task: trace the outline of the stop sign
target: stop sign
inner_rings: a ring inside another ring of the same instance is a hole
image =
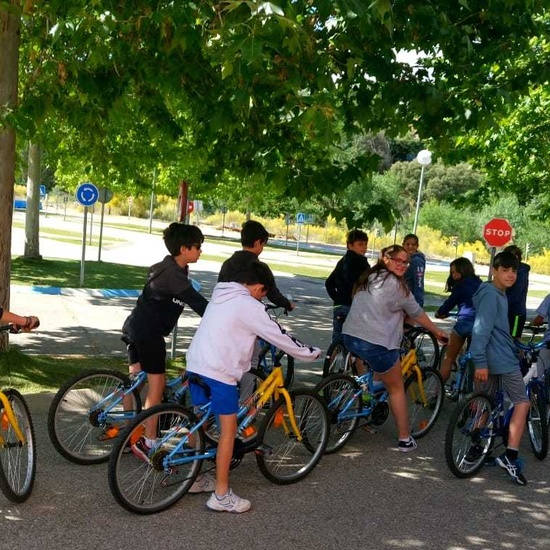
[[[501,247],[508,243],[511,239],[513,230],[508,220],[500,218],[494,218],[487,223],[484,227],[483,236],[488,245],[492,247]]]
[[[187,206],[187,213],[189,214],[193,212],[194,210],[194,202],[192,201],[188,201]]]

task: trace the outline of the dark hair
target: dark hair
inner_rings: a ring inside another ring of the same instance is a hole
[[[520,248],[516,245],[510,245],[506,247],[505,247],[502,252],[509,252],[515,255],[521,263],[522,257],[522,252]]]
[[[358,241],[364,241],[368,242],[368,237],[367,233],[359,229],[354,229],[350,231],[349,231],[347,235],[347,244],[352,244]]]
[[[186,246],[190,249],[192,245],[204,243],[204,236],[201,231],[197,226],[185,224],[178,222],[172,222],[163,232],[163,239],[168,250],[172,256],[178,256],[182,246]]]
[[[251,285],[256,284],[262,284],[267,293],[275,287],[275,281],[272,273],[268,265],[258,260],[253,260],[247,268],[238,272],[235,277],[235,281],[239,283]]]
[[[519,269],[520,262],[516,255],[511,252],[503,251],[495,255],[493,262],[492,267],[496,269],[500,267],[505,268],[511,268],[517,271],[518,267]]]
[[[406,297],[410,290],[403,276],[399,277],[387,269],[384,258],[392,258],[397,254],[402,252],[408,255],[407,251],[401,246],[395,244],[382,249],[380,255],[378,262],[371,268],[365,271],[358,279],[355,285],[354,284],[353,294],[361,290],[365,290],[369,291],[370,286],[379,278],[383,278],[383,283],[390,275],[395,277],[399,282],[401,290]],[[375,276],[369,281],[370,275],[374,274]]]
[[[241,235],[241,242],[242,246],[253,247],[256,240],[260,240],[264,243],[268,242],[269,234],[265,228],[261,223],[254,220],[248,220],[242,224]]]
[[[471,276],[476,277],[474,265],[472,263],[469,259],[464,257],[461,257],[454,260],[450,263],[450,268],[454,267],[457,272],[461,275],[461,280]],[[451,275],[447,280],[445,290],[449,293],[452,289],[459,281],[455,280]]]
[[[417,245],[419,245],[419,240],[417,235],[413,233],[410,233],[406,235],[405,236],[403,239],[403,243],[410,239],[414,239],[415,240]]]

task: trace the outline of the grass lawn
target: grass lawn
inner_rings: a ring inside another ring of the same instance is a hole
[[[68,379],[85,370],[110,369],[123,373],[127,373],[127,363],[125,359],[120,358],[98,357],[26,355],[15,345],[10,345],[10,350],[6,353],[0,354],[0,388],[14,387],[24,393],[55,392]],[[184,366],[183,358],[178,358],[173,361],[169,361],[167,368],[168,376],[176,375],[178,370]]]

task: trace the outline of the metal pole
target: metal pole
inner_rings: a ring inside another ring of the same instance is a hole
[[[149,226],[149,232],[151,235],[152,231],[153,212],[154,204],[155,182],[156,178],[156,168],[154,168],[153,175],[152,185],[151,198],[150,205]]]
[[[421,169],[421,173],[418,194],[415,215],[413,229],[413,233],[416,234],[420,206],[422,189],[423,184],[424,170],[424,165],[422,165]]]
[[[103,234],[104,214],[105,204],[103,201],[101,204],[100,229],[98,247],[98,262],[102,261],[101,260],[102,238]]]
[[[82,246],[81,266],[80,275],[80,287],[83,287],[84,283],[85,263],[86,238],[87,213],[88,207],[84,206],[84,211],[83,225]]]

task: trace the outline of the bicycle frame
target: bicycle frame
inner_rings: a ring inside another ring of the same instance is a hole
[[[302,436],[296,421],[290,395],[283,384],[283,378],[281,366],[277,366],[255,391],[240,407],[237,416],[239,422],[237,433],[242,434],[243,430],[250,425],[262,408],[273,395],[277,400],[281,395],[284,397],[289,415],[290,427],[298,441],[302,441]],[[198,455],[194,448],[182,449],[190,440],[195,432],[203,427],[211,415],[211,403],[198,407],[197,413],[198,421],[193,424],[186,437],[182,438],[179,442],[163,459],[163,469],[168,473],[175,466],[194,461],[214,458],[217,450],[215,445]],[[175,433],[188,428],[178,425],[171,429],[163,437],[159,439],[150,457],[154,456],[155,449],[160,449]],[[283,419],[283,425],[286,432],[290,432]]]
[[[118,411],[112,413],[113,409],[119,405],[123,401],[124,397],[130,394],[146,382],[148,376],[144,371],[140,371],[132,378],[130,384],[121,384],[116,390],[94,405],[89,412],[91,414],[95,411],[101,411],[98,420],[100,424],[104,424],[110,415],[114,416],[118,419],[126,420],[135,416],[135,411]],[[182,376],[180,375],[167,381],[166,388],[171,390],[180,386],[173,394],[172,398],[177,401],[187,389],[187,384],[181,382]]]
[[[4,393],[0,391],[0,401],[2,404],[3,409],[3,413],[6,414],[8,420],[10,424],[13,428],[16,436],[20,444],[26,444],[26,438],[20,428],[16,418],[12,407],[7,397]],[[0,448],[4,448],[6,444],[5,440],[0,433]]]

